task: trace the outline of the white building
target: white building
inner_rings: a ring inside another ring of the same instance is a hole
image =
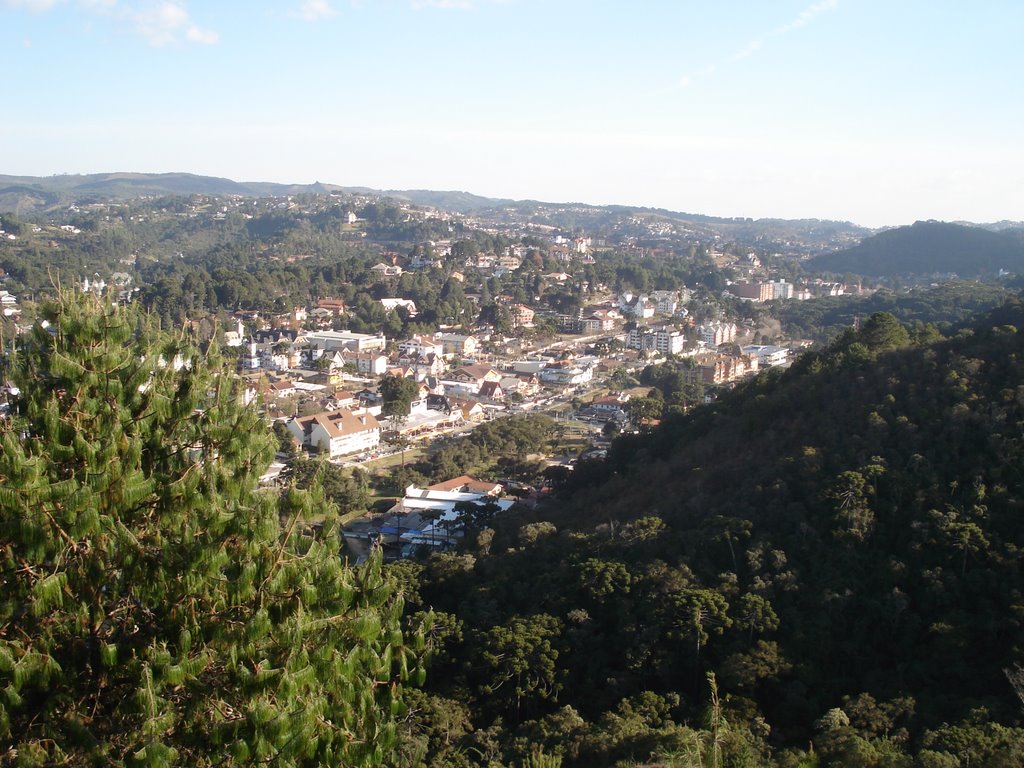
[[[339,354],[342,365],[349,364],[355,365],[358,373],[368,376],[379,376],[384,374],[388,367],[388,358],[384,355],[377,351],[359,352],[344,349]]]
[[[785,364],[789,360],[790,350],[787,348],[768,345],[751,345],[742,347],[741,351],[744,355],[757,356],[759,367],[771,367]]]
[[[710,346],[719,346],[723,344],[731,343],[735,340],[737,333],[737,327],[735,323],[730,323],[719,321],[706,323],[700,327],[699,332],[704,343]]]
[[[364,411],[357,413],[347,409],[341,409],[336,411],[319,413],[311,416],[290,419],[287,424],[290,431],[304,446],[327,455],[330,459],[374,449],[379,445],[381,432],[379,422],[371,413]]]
[[[778,280],[773,280],[769,282],[772,300],[783,299],[792,299],[794,294],[794,288],[793,284],[787,282],[783,279]]]
[[[539,372],[540,380],[545,383],[558,386],[576,386],[590,382],[593,378],[593,367],[584,365],[564,364],[550,364]]]
[[[651,301],[649,297],[645,295],[635,295],[629,292],[625,292],[619,297],[618,304],[620,312],[624,315],[640,319],[652,318],[655,313],[655,306]]]
[[[401,535],[401,539],[410,543],[438,546],[452,535],[461,536],[461,531],[457,525],[459,517],[455,507],[461,503],[494,503],[502,513],[514,505],[515,499],[498,499],[496,494],[485,491],[478,482],[465,478],[471,482],[448,491],[440,488],[452,484],[440,484],[425,489],[411,485],[406,488],[405,496],[390,510],[390,514],[407,516],[414,515],[419,518],[417,525]],[[499,494],[502,487],[495,486]]]
[[[237,318],[235,328],[225,331],[224,336],[224,343],[226,347],[240,347],[244,342],[244,328],[241,320]]]
[[[626,347],[641,350],[654,350],[664,354],[678,355],[682,353],[685,345],[685,337],[680,331],[667,328],[653,330],[641,327],[630,331],[626,340]]]
[[[404,309],[409,317],[415,317],[418,313],[416,306],[414,301],[409,299],[393,298],[380,299],[380,302],[386,312],[391,312],[400,307]]]
[[[347,349],[356,352],[364,352],[384,349],[386,345],[386,339],[383,334],[364,334],[347,331],[333,331],[325,330],[308,332],[296,340],[296,344],[307,344],[324,351]]]
[[[679,305],[679,297],[677,292],[673,291],[655,291],[650,294],[650,299],[654,304],[657,313],[671,315],[675,314]]]
[[[398,344],[398,349],[401,355],[408,357],[414,357],[418,356],[424,358],[432,354],[439,356],[444,355],[444,346],[443,342],[429,336],[415,335],[408,339]]]

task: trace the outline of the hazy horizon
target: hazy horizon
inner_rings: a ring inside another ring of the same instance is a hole
[[[324,0],[201,4],[176,0],[0,0],[2,59],[11,73],[0,140],[12,149],[1,171],[13,175],[182,172],[247,181],[332,184],[396,190],[459,190],[486,197],[646,207],[724,217],[843,220],[874,228],[928,220],[991,222],[1024,219],[1018,198],[1024,177],[1023,106],[1013,95],[1024,61],[1015,33],[1024,20],[1024,6],[991,0],[974,4],[835,0],[735,4],[710,8],[691,2],[652,2],[626,8],[612,2],[509,0]]]

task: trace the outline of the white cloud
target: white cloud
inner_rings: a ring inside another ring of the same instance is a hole
[[[205,30],[193,25],[188,30],[186,34],[186,39],[190,42],[207,45],[216,44],[219,40],[219,36],[217,32],[210,30]]]
[[[306,0],[302,4],[298,12],[298,16],[307,21],[315,21],[331,17],[337,14],[337,11],[333,8],[328,0]]]
[[[183,7],[174,2],[163,2],[156,6],[137,11],[131,11],[131,19],[136,31],[154,47],[160,47],[173,43],[178,34],[188,23],[188,13]]]
[[[5,8],[9,8],[18,10],[22,9],[34,12],[42,12],[48,10],[54,6],[57,0],[0,0],[0,5]]]
[[[115,19],[128,24],[154,47],[160,47],[184,41],[199,44],[214,44],[220,38],[215,31],[202,28],[193,22],[183,0],[143,0],[119,4],[119,0],[75,0],[74,5],[88,13]],[[68,0],[0,0],[0,8],[6,8],[36,12],[48,11],[59,5],[66,5]]]
[[[780,35],[807,26],[814,18],[822,13],[836,9],[839,4],[839,0],[819,0],[803,10],[790,22],[774,30],[773,34]]]
[[[728,60],[732,62],[739,61],[753,55],[761,49],[764,45],[763,40],[752,40],[743,48],[734,53]]]
[[[212,44],[217,42],[218,36],[216,32],[202,29],[192,22],[188,11],[183,4],[174,0],[164,0],[156,5],[149,5],[142,9],[126,11],[128,17],[137,32],[148,41],[152,47],[161,47],[175,43],[183,39],[193,43]]]
[[[781,36],[807,26],[820,14],[836,9],[839,5],[840,0],[819,0],[805,8],[791,21],[774,29],[762,38],[754,39],[728,57],[727,62],[734,63],[749,58],[764,48],[766,39]],[[683,75],[677,82],[676,88],[685,88],[692,84],[698,76],[714,74],[718,67],[717,63],[710,63],[696,73]]]

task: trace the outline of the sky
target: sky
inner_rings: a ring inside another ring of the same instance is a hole
[[[244,181],[315,182],[389,189],[461,190],[491,197],[656,207],[717,216],[838,219],[876,228],[929,219],[984,222],[1024,219],[1024,2],[1012,0],[502,0],[0,0],[0,174],[37,176],[113,172],[186,172]]]

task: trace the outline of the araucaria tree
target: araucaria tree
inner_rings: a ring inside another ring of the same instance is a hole
[[[66,294],[42,312],[50,325],[39,325],[4,359],[4,374],[11,385],[10,412],[0,429],[0,762],[30,765],[377,765],[389,763],[405,678],[421,678],[421,637],[405,638],[398,626],[403,603],[377,559],[353,570],[339,556],[337,533],[328,527],[314,535],[298,522],[311,505],[326,503],[318,492],[265,493],[256,484],[273,454],[275,441],[253,408],[241,404],[237,381],[220,369],[215,351],[198,349],[185,334],[171,338],[156,331],[141,313],[88,296]]]

